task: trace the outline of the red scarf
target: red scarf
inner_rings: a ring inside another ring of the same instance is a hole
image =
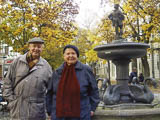
[[[66,64],[63,70],[61,78],[59,82],[57,93],[56,102],[56,116],[59,117],[80,117],[80,86],[76,76],[74,64],[69,66]]]

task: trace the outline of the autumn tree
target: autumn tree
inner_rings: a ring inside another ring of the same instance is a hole
[[[125,24],[128,32],[127,32],[126,36],[130,36],[131,37],[133,41],[142,42],[149,44],[151,42],[150,39],[152,34],[157,34],[159,30],[160,26],[159,22],[160,18],[159,16],[160,10],[158,5],[159,1],[157,0],[125,0],[123,6],[124,13],[126,14],[126,19]],[[147,55],[145,55],[145,56],[141,58],[144,71],[145,77],[150,76],[149,71],[149,65],[147,59]]]
[[[109,65],[109,61],[102,59],[97,57],[97,53],[98,52],[94,51],[94,48],[98,46],[99,45],[110,43],[114,38],[115,33],[114,32],[114,28],[111,27],[112,25],[111,21],[109,20],[107,16],[104,16],[99,23],[98,23],[96,28],[91,30],[90,31],[90,32],[88,37],[90,41],[92,44],[90,46],[92,49],[91,49],[86,52],[87,60],[89,63],[93,63],[90,65],[93,66],[94,70],[97,63],[98,65],[101,61],[104,64],[106,64],[107,61]],[[109,77],[111,76],[106,76]],[[108,72],[109,74],[109,71]]]
[[[82,29],[79,29],[78,33],[77,38],[74,42],[74,43],[80,50],[80,51],[82,58],[79,59],[84,63],[92,64],[90,63],[95,62],[96,62],[97,58],[96,54],[94,53],[97,53],[93,50],[95,46],[94,45],[97,40],[96,39],[98,38],[94,32],[88,29],[80,28]]]
[[[108,15],[107,13],[106,17],[105,15],[103,19],[102,17],[102,19],[98,26],[98,35],[101,36],[101,41],[106,42],[104,43],[109,43],[113,41],[115,37],[113,36],[115,36],[115,32],[113,26],[112,28],[112,23],[110,19],[109,21]]]
[[[77,37],[72,43],[78,47],[80,52],[80,56],[79,60],[84,63],[87,64],[89,64],[92,68],[94,71],[95,73],[95,66],[97,62],[98,64],[98,59],[96,51],[94,51],[94,49],[98,44],[99,46],[98,38],[99,40],[99,38],[96,33],[95,31],[85,28],[80,28],[78,31]]]
[[[74,0],[49,0],[47,1],[43,0],[39,1],[35,0],[7,0],[7,2],[3,3],[0,8],[0,15],[1,19],[0,24],[0,38],[2,42],[8,44],[8,45],[13,47],[14,51],[19,52],[23,54],[27,51],[27,41],[31,38],[36,37],[40,37],[45,40],[45,48],[43,54],[44,58],[46,58],[52,66],[54,68],[56,68],[62,61],[62,54],[60,51],[62,47],[66,44],[70,43],[73,40],[77,33],[77,27],[73,24],[75,15],[78,14],[78,9],[77,5],[72,1]]]

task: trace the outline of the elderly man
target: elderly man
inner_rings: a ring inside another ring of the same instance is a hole
[[[10,115],[12,120],[44,120],[46,119],[45,110],[45,95],[47,86],[51,78],[52,74],[52,70],[50,66],[46,60],[41,57],[40,56],[44,46],[44,41],[40,38],[36,37],[28,41],[28,45],[29,51],[25,54],[16,58],[12,63],[8,72],[4,80],[3,93],[4,98],[9,102],[8,107],[10,110]]]

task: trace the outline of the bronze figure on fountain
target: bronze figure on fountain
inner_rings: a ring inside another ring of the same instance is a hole
[[[115,32],[116,32],[115,38],[116,40],[121,39],[122,39],[123,29],[123,21],[125,18],[123,14],[119,9],[119,4],[115,4],[114,6],[114,10],[113,11],[108,17],[112,22],[112,24],[115,28]]]

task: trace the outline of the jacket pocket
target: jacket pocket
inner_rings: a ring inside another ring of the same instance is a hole
[[[10,101],[8,105],[9,106],[7,106],[10,111],[10,114],[12,118],[17,118],[19,115],[19,106],[18,102],[19,104],[18,99],[16,99],[11,101]]]
[[[36,119],[41,118],[45,118],[45,106],[43,102],[34,101],[30,101],[29,104],[29,118],[35,118]]]
[[[18,104],[18,100],[20,96],[14,95],[13,96],[13,100],[9,101],[8,105],[6,106],[10,109],[14,108],[12,107],[15,106]]]

